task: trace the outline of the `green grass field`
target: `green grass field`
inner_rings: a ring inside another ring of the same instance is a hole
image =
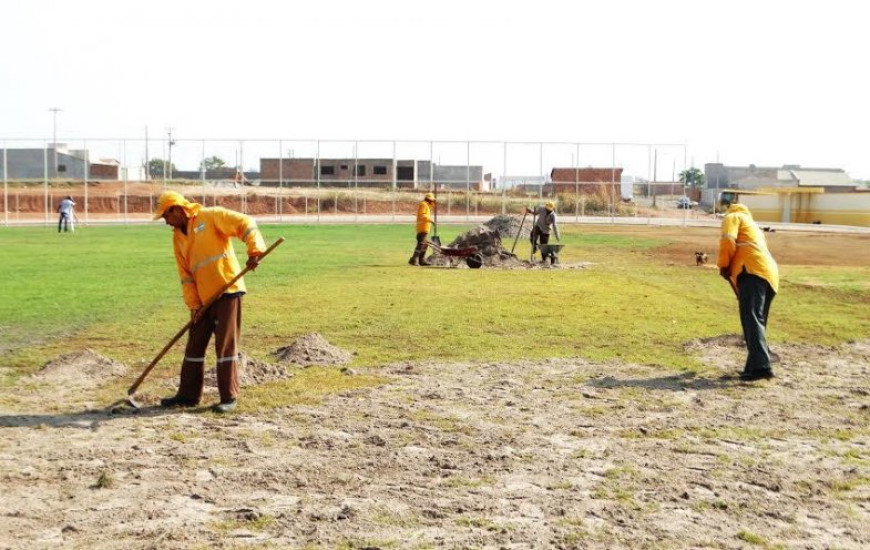
[[[357,353],[353,365],[362,369],[401,360],[500,360],[574,356],[694,369],[703,367],[683,352],[683,345],[692,339],[740,332],[735,300],[714,269],[668,264],[656,255],[656,249],[670,243],[649,228],[640,228],[637,235],[615,235],[584,226],[564,226],[562,263],[592,262],[586,269],[528,270],[415,269],[405,263],[413,247],[413,229],[403,225],[266,225],[262,227],[267,243],[282,235],[288,239],[247,281],[249,290],[244,309],[243,348],[251,355],[269,360],[271,352],[306,332],[319,331],[332,343]],[[156,226],[84,227],[75,233],[59,235],[49,228],[6,228],[0,231],[0,287],[0,344],[3,379],[7,384],[58,354],[87,347],[127,364],[151,359],[187,320],[172,254],[170,229]],[[799,283],[789,280],[789,266],[781,266],[784,281],[771,315],[770,340],[828,344],[868,337],[870,324],[866,309],[870,292],[854,282],[866,277],[866,268],[794,267]],[[174,375],[180,346],[165,359],[159,368]],[[453,226],[442,229],[444,243],[468,227]],[[528,244],[522,241],[517,249],[522,258],[528,254]],[[713,249],[716,231],[706,230]]]

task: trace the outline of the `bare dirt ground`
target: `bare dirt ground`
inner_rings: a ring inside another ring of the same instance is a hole
[[[737,548],[860,549],[870,545],[870,340],[831,348],[794,345],[777,346],[776,380],[746,385],[734,379],[744,357],[738,336],[724,336],[685,344],[687,353],[703,357],[711,367],[703,375],[618,363],[597,364],[579,359],[462,364],[401,363],[374,369],[388,380],[383,386],[335,394],[316,405],[221,417],[201,409],[168,411],[147,407],[138,414],[107,414],[104,403],[87,402],[87,383],[97,385],[123,372],[116,364],[80,351],[21,383],[17,412],[0,415],[0,548],[633,548]],[[64,361],[82,373],[77,391],[61,390]],[[45,414],[46,404],[67,398],[73,413]],[[260,363],[260,372],[286,372]]]

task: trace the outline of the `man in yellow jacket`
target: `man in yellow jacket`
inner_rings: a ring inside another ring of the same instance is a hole
[[[738,297],[740,317],[748,354],[744,369],[740,376],[741,380],[750,381],[772,378],[771,359],[766,337],[766,329],[771,303],[778,292],[779,278],[778,266],[769,251],[764,235],[746,206],[723,199],[722,204],[728,208],[722,222],[718,261],[720,275],[728,280]]]
[[[163,218],[166,224],[173,227],[173,247],[184,300],[190,311],[193,324],[189,331],[177,395],[161,400],[161,407],[197,406],[203,393],[205,356],[210,339],[214,333],[217,359],[217,379],[221,402],[214,407],[215,412],[228,412],[234,409],[239,391],[238,362],[238,347],[241,326],[242,298],[246,291],[243,278],[226,289],[205,311],[202,307],[241,271],[231,241],[231,237],[237,237],[247,245],[247,267],[255,268],[266,249],[265,243],[253,219],[240,213],[220,207],[209,208],[187,200],[179,193],[168,191],[160,195],[154,220]]]
[[[416,238],[417,244],[413,254],[408,263],[411,265],[417,265],[426,266],[430,264],[424,258],[426,252],[428,237],[431,227],[433,221],[432,216],[432,208],[436,202],[434,194],[430,192],[425,194],[424,200],[419,203],[416,218]]]

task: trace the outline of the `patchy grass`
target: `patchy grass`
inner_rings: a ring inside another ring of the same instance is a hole
[[[113,474],[109,471],[102,471],[100,475],[95,483],[91,488],[98,489],[110,489],[115,487],[117,483]]]
[[[319,331],[334,344],[355,352],[354,367],[376,366],[395,361],[435,358],[445,361],[533,359],[578,356],[597,361],[612,360],[685,369],[700,368],[699,360],[684,353],[683,343],[698,338],[740,331],[734,300],[714,271],[668,261],[658,251],[676,248],[689,237],[716,243],[715,231],[685,227],[678,232],[654,227],[621,228],[565,226],[563,263],[592,262],[587,269],[535,270],[413,269],[405,263],[413,244],[413,228],[403,225],[263,225],[268,243],[283,234],[288,239],[247,281],[249,292],[245,299],[244,347],[254,357],[268,360],[272,351],[306,332]],[[5,351],[0,383],[7,386],[65,350],[87,348],[130,365],[148,361],[188,318],[180,298],[168,227],[151,225],[92,228],[60,237],[47,228],[4,228],[0,233],[0,286],[11,289],[0,303],[0,353]],[[870,330],[870,319],[866,314],[870,291],[855,282],[867,280],[867,266],[783,266],[783,286],[771,314],[770,340],[829,345],[866,337]],[[278,395],[295,387],[278,384],[260,394],[256,406],[275,406],[306,398],[302,392],[289,399]],[[468,226],[446,226],[441,233],[446,243]],[[152,377],[175,377],[178,367],[158,366]],[[163,363],[177,364],[178,348]],[[825,284],[807,284],[814,277]],[[51,258],[50,264],[33,258]]]

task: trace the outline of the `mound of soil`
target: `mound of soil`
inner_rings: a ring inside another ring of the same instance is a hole
[[[726,348],[745,348],[745,342],[742,335],[736,334],[726,334],[717,336],[693,340],[684,345],[685,351],[706,351],[713,347]]]
[[[33,374],[34,378],[66,386],[85,387],[91,387],[99,385],[105,382],[107,378],[112,377],[123,376],[126,372],[126,365],[96,353],[90,349],[86,348],[62,355],[44,364],[40,370]]]
[[[523,217],[507,215],[498,215],[483,224],[485,226],[497,231],[502,239],[516,239],[518,231],[520,239],[529,239],[531,232],[531,222],[523,224]]]
[[[484,266],[508,268],[531,267],[530,263],[519,259],[516,255],[512,254],[503,247],[500,231],[485,224],[479,226],[460,235],[448,244],[446,248],[465,248],[472,247],[477,249],[482,259]],[[431,265],[457,267],[466,265],[464,257],[435,253],[427,259]]]
[[[287,367],[270,363],[250,357],[243,353],[240,353],[240,366],[239,373],[240,385],[244,387],[263,384],[274,381],[283,380],[293,377],[294,373],[288,370]],[[217,378],[215,369],[210,369],[205,376],[205,386],[217,386]]]
[[[302,336],[296,339],[291,345],[279,348],[273,353],[279,361],[306,367],[316,365],[327,366],[342,365],[348,363],[352,358],[352,353],[330,344],[321,334],[314,332]]]

